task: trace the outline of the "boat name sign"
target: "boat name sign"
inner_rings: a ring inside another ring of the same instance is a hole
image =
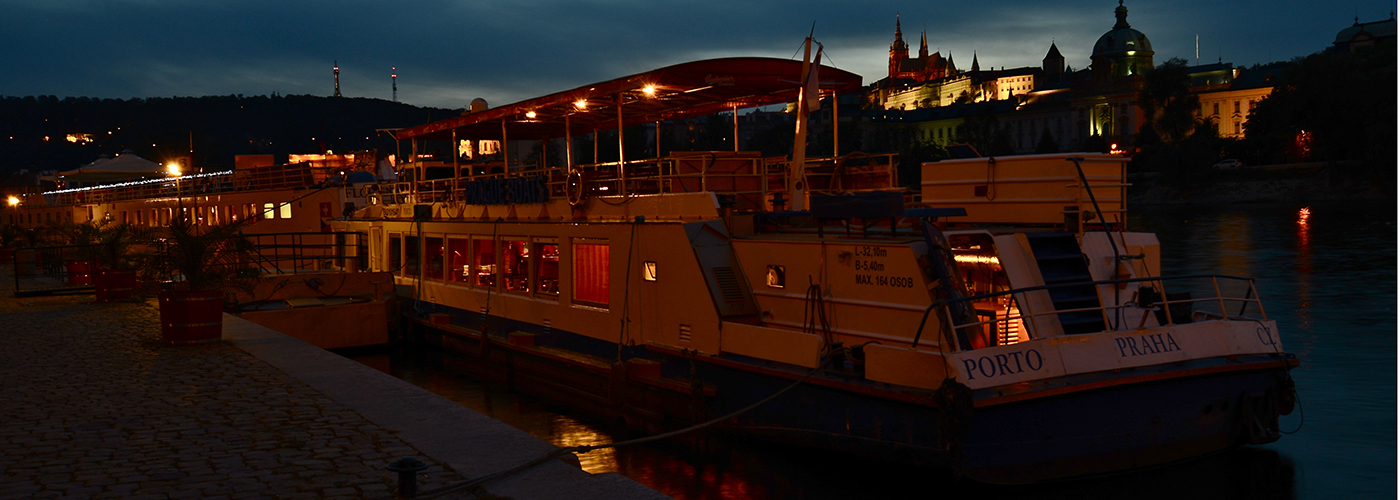
[[[508,204],[541,203],[548,202],[549,194],[545,176],[531,176],[505,179],[485,179],[466,182],[464,186],[464,202],[475,205],[497,205]]]
[[[974,389],[1067,375],[1121,369],[1220,356],[1275,353],[1282,349],[1273,331],[1273,321],[1209,321],[1186,324],[1179,324],[1145,331],[1136,330],[1100,335],[1067,335],[957,353],[949,355],[949,364],[963,382]]]

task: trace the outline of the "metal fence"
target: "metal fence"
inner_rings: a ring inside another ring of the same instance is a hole
[[[29,296],[73,292],[83,292],[93,290],[94,263],[97,250],[97,245],[72,245],[68,246],[33,247],[15,249],[13,262],[16,296]]]

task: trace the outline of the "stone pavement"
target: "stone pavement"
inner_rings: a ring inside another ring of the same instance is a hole
[[[464,479],[457,469],[476,476],[503,469],[501,450],[518,448],[535,456],[551,447],[539,440],[522,441],[498,423],[441,398],[427,397],[394,384],[422,391],[350,361],[227,315],[225,343],[196,347],[166,347],[159,344],[158,312],[153,303],[96,304],[90,295],[14,298],[12,270],[0,265],[0,459],[0,500],[26,498],[393,498],[396,477],[383,466],[401,456],[414,456],[433,466],[419,479],[423,490]],[[660,497],[625,478],[593,476],[557,461],[486,489],[486,495],[547,498],[588,492],[583,497]],[[315,358],[322,357],[311,376],[288,368],[301,358]],[[240,322],[245,344],[228,339],[229,321]],[[475,421],[473,436],[454,436],[454,424]],[[437,463],[431,455],[448,457]]]
[[[157,309],[145,303],[95,304],[89,295],[13,299],[11,290],[0,290],[0,487],[0,498],[392,498],[396,479],[383,465],[400,456],[415,456],[432,464],[422,453],[335,401],[230,345],[178,348],[160,347]],[[435,465],[428,473],[425,488],[462,478]]]

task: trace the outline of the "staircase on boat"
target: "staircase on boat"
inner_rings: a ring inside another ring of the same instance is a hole
[[[1101,308],[1101,304],[1084,256],[1074,234],[1070,232],[1026,233],[1031,249],[1046,285],[1081,283],[1076,285],[1054,287],[1048,290],[1055,311],[1071,311],[1057,314],[1063,330],[1067,334],[1095,333],[1106,330]]]

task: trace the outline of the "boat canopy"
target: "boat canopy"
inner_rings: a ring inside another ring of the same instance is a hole
[[[398,139],[434,140],[471,139],[481,140],[537,139],[586,134],[594,131],[711,114],[723,111],[797,101],[802,61],[759,57],[738,57],[688,62],[581,87],[399,131],[395,134]],[[848,93],[861,88],[861,76],[823,65],[817,73],[821,92]]]

